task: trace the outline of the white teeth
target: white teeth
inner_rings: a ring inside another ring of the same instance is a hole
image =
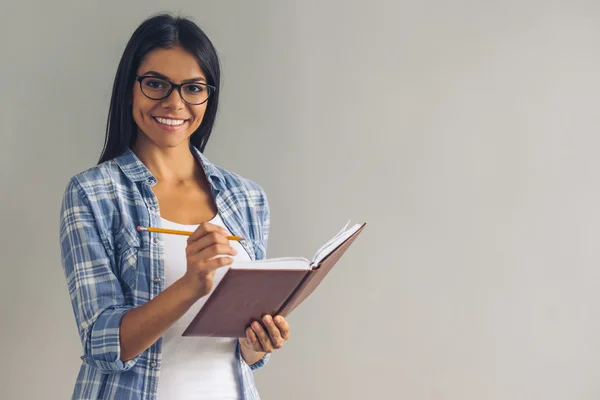
[[[164,119],[165,118],[155,117],[156,120],[162,124],[173,126],[177,126],[182,124],[186,121],[184,120]]]

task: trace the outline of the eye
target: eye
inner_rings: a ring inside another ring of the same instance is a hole
[[[207,89],[204,85],[196,84],[189,84],[184,87],[184,90],[188,93],[192,95],[196,95],[204,93]]]
[[[144,79],[143,83],[145,88],[152,90],[158,90],[163,91],[169,87],[168,83],[162,80],[158,79],[151,78],[149,79]]]

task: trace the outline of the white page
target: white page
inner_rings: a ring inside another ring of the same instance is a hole
[[[309,261],[305,258],[293,257],[284,257],[280,258],[276,258],[256,261],[234,261],[229,268],[236,269],[244,269],[267,270],[279,270],[283,269],[288,270],[309,270],[311,266]]]
[[[312,259],[313,260],[327,247],[334,241],[344,233],[348,227],[349,223],[350,225],[350,220],[348,220],[348,221],[344,227],[333,237],[327,242],[319,248]]]
[[[362,225],[360,224],[356,224],[351,227],[335,236],[333,239],[326,243],[326,245],[321,248],[313,258],[312,265],[317,265],[326,257],[336,248],[342,243],[355,233]]]
[[[284,257],[261,260],[249,261],[234,261],[230,267],[236,269],[248,269],[271,270],[281,269],[296,270],[308,270],[321,261],[343,242],[358,230],[362,225],[356,224],[348,228],[349,220],[344,227],[318,250],[312,260],[312,262],[305,258],[299,257]]]

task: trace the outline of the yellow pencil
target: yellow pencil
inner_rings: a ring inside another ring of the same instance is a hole
[[[187,236],[191,236],[193,232],[189,231],[185,231],[168,229],[151,227],[144,227],[138,226],[137,229],[139,231],[146,231],[159,233],[172,234]],[[241,237],[237,236],[227,236],[227,239],[233,241],[241,241],[245,240]]]

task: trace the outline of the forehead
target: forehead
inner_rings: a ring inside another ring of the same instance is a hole
[[[142,61],[138,69],[138,74],[142,74],[148,71],[154,71],[162,74],[175,81],[183,80],[200,77],[206,78],[197,59],[188,51],[180,47],[173,47],[175,48],[156,49],[148,53]]]

